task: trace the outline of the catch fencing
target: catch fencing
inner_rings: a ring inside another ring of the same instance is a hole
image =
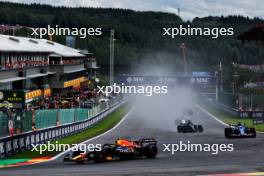
[[[36,144],[45,143],[48,141],[54,140],[80,132],[94,125],[123,104],[125,103],[121,99],[111,100],[111,104],[106,104],[96,108],[90,112],[85,109],[75,109],[70,113],[66,115],[72,119],[70,120],[65,120],[63,117],[62,124],[58,126],[52,126],[47,128],[43,128],[36,131],[32,131],[19,134],[12,137],[4,137],[0,138],[0,158],[10,155],[22,150],[30,149],[33,146],[30,144]],[[36,126],[38,126],[37,123],[42,127],[48,126],[50,125],[54,125],[54,121],[53,119],[49,122],[43,121],[43,114],[39,113],[39,118],[36,122]],[[0,123],[6,123],[5,118],[0,118],[1,119]],[[54,117],[55,112],[48,112],[52,114],[51,117]],[[66,114],[63,110],[61,116]],[[61,114],[60,109],[56,113]],[[23,114],[26,115],[28,114]],[[9,129],[4,129],[7,130]]]
[[[102,103],[95,105],[88,109],[84,108],[64,109],[57,109],[39,110],[23,112],[18,112],[14,113],[14,117],[11,118],[12,122],[13,120],[15,134],[18,133],[28,132],[32,130],[32,126],[33,120],[34,119],[35,128],[40,129],[52,127],[80,121],[91,118],[108,107],[109,105],[113,104],[117,101],[119,101],[118,97],[114,98],[116,99],[111,99],[110,101]],[[6,114],[2,113],[0,113],[0,137],[4,137],[9,135],[8,128],[8,121],[9,119]]]

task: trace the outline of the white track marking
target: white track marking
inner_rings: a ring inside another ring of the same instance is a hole
[[[117,128],[129,115],[132,111],[133,112],[136,107],[136,105],[128,112],[127,113],[114,127],[103,133],[99,135],[89,139],[78,144],[78,145],[88,143],[90,141],[94,140],[107,134],[111,132]],[[57,159],[68,152],[72,150],[75,147],[73,147],[68,150],[62,152],[56,155],[49,160],[44,162],[52,161]]]
[[[211,117],[220,123],[225,126],[230,126],[224,122],[220,120],[215,116],[209,112],[199,105],[196,105],[198,108]]]
[[[114,127],[103,133],[99,135],[89,139],[78,144],[80,144],[86,143],[92,140],[96,139],[109,133],[116,129],[129,115],[129,114],[133,112],[137,105],[133,106],[135,107],[132,107],[130,111],[126,113],[126,114]],[[25,166],[32,165],[48,162],[52,161],[57,159],[68,152],[72,149],[73,149],[73,147],[68,150],[62,152],[56,155],[50,159],[45,161],[37,162],[28,164]],[[18,167],[20,166],[16,166],[14,167]]]

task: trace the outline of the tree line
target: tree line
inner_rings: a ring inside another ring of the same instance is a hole
[[[124,9],[98,8],[79,8],[53,7],[48,5],[32,4],[30,5],[4,2],[0,2],[0,24],[22,25],[32,27],[47,27],[47,25],[65,27],[74,27],[78,28],[85,27],[100,27],[104,30],[102,36],[98,37],[88,37],[84,39],[77,38],[76,43],[76,47],[82,49],[87,49],[91,52],[95,53],[99,64],[108,66],[109,60],[109,39],[110,29],[115,29],[115,64],[120,67],[120,70],[124,71],[129,68],[150,63],[150,64],[157,65],[165,64],[173,66],[175,72],[182,72],[182,58],[179,46],[183,41],[187,47],[187,52],[188,66],[190,70],[214,71],[218,66],[221,61],[227,72],[230,71],[232,62],[243,64],[262,64],[264,51],[253,42],[243,43],[237,40],[237,35],[258,24],[264,23],[263,19],[257,18],[250,18],[242,16],[213,17],[195,18],[191,21],[183,21],[180,17],[175,14],[160,12],[140,12]],[[162,35],[162,27],[175,27],[181,24],[186,25],[190,24],[194,27],[221,27],[234,28],[235,36],[221,37],[214,39],[204,36],[184,36],[171,39]],[[62,43],[66,43],[64,37],[54,36],[54,40]],[[122,65],[127,69],[122,70]]]

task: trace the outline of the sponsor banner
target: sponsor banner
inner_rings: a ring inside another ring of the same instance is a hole
[[[192,72],[192,77],[211,77],[212,76],[210,72]]]
[[[6,101],[7,102],[10,104],[9,106],[16,109],[16,108],[20,109],[21,107],[22,109],[25,104],[30,102],[36,98],[42,97],[46,97],[51,96],[51,89],[49,88],[45,88],[47,89],[37,89],[32,91],[26,92],[23,90],[0,90],[0,104],[1,104]]]
[[[41,97],[43,94],[42,95],[42,90],[40,89],[36,89],[38,90],[35,90],[28,92],[25,93],[25,98],[26,102],[30,102],[31,101],[35,98]]]
[[[0,102],[7,101],[10,103],[23,103],[25,101],[24,92],[25,91],[21,91],[7,90],[3,90],[1,91],[0,92]]]
[[[238,117],[241,118],[252,118],[253,125],[254,124],[263,124],[264,122],[264,111],[239,111],[238,113]]]
[[[45,88],[44,91],[44,97],[46,98],[51,96],[51,89],[49,88]]]
[[[160,85],[158,84],[167,85],[175,85],[179,84],[180,85],[184,84],[199,85],[215,85],[216,83],[216,77],[214,76],[198,76],[198,74],[197,73],[195,77],[191,76],[126,76],[120,76],[118,77],[119,81],[119,83],[124,83],[128,85]]]
[[[253,124],[263,124],[264,122],[264,112],[252,112],[253,122]]]
[[[215,85],[216,83],[216,77],[212,76],[204,77],[199,76],[199,78],[197,75],[196,77],[192,77],[190,80],[190,83],[193,84],[200,84],[211,85]]]
[[[82,77],[68,81],[64,82],[64,88],[71,87],[80,87],[80,83],[85,81],[87,79],[85,77]]]
[[[173,76],[120,76],[119,79],[120,83],[124,83],[130,85],[147,85],[162,84],[166,85],[171,84],[176,84],[177,82],[177,77]]]

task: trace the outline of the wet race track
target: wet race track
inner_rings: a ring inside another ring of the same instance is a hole
[[[62,157],[57,158],[56,160],[35,165],[1,169],[0,176],[9,176],[13,175],[20,176],[34,176],[32,175],[45,176],[54,175],[59,176],[114,175],[199,175],[221,173],[259,172],[263,171],[264,155],[264,142],[263,144],[264,134],[258,133],[256,139],[226,139],[224,136],[224,130],[225,126],[217,121],[195,105],[188,106],[193,110],[194,114],[189,117],[194,123],[202,124],[204,128],[204,133],[177,133],[174,120],[180,117],[172,110],[174,105],[168,106],[159,106],[153,105],[151,106],[144,104],[149,102],[140,101],[133,110],[129,113],[118,127],[106,134],[89,142],[95,144],[99,143],[101,144],[114,142],[116,138],[123,137],[135,140],[144,137],[153,137],[158,140],[159,153],[156,159],[142,159],[122,161],[116,161],[97,164],[93,163],[82,164],[78,165],[74,163],[66,163],[62,162]],[[187,143],[187,142],[199,144],[234,144],[234,151],[230,152],[220,152],[214,155],[209,152],[175,152],[173,156],[171,152],[164,151],[164,144],[179,144],[180,141]],[[147,111],[151,113],[141,113]]]

